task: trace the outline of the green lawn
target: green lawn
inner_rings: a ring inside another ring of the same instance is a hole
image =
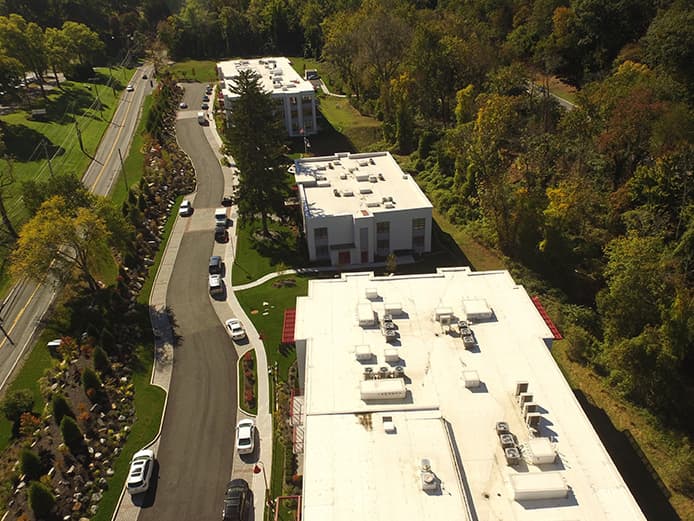
[[[303,253],[305,249],[297,237],[286,227],[272,221],[269,226],[270,230],[277,234],[272,240],[259,240],[257,234],[261,229],[260,221],[254,221],[248,225],[243,221],[239,221],[237,229],[238,238],[236,255],[232,271],[232,286],[244,284],[257,279],[266,274],[288,267],[296,268],[308,265],[308,260]]]
[[[259,286],[245,290],[236,292],[236,296],[253,323],[258,333],[262,335],[269,367],[278,362],[280,378],[286,381],[289,367],[297,357],[293,349],[280,349],[280,345],[284,313],[285,309],[292,309],[296,307],[296,297],[307,295],[308,285],[308,277],[293,275],[282,277],[282,279],[293,279],[297,282],[295,286],[274,287],[273,283],[280,279],[273,279]],[[264,306],[265,301],[268,305]]]
[[[178,81],[190,81],[206,83],[212,83],[218,80],[216,70],[216,62],[208,60],[190,60],[176,63],[166,68],[166,71],[170,72]]]
[[[375,148],[380,149],[384,148],[381,126],[381,122],[374,118],[363,116],[350,104],[348,98],[340,98],[331,96],[321,95],[319,99],[319,109],[325,119],[322,132],[316,136],[311,137],[312,153],[318,155],[346,151],[357,151],[361,152],[371,150]]]

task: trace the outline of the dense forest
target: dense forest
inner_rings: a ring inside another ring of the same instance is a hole
[[[99,35],[101,59],[112,59],[160,41],[171,59],[267,55],[300,55],[320,59],[333,85],[348,94],[355,108],[382,121],[382,141],[372,146],[397,152],[446,219],[469,230],[480,241],[498,249],[514,264],[546,281],[561,304],[559,320],[575,361],[590,365],[627,399],[652,411],[659,421],[688,433],[694,432],[694,214],[693,193],[694,7],[684,0],[213,0],[38,1],[6,0],[0,3],[0,16],[17,13],[44,32],[70,21],[86,24]],[[549,77],[575,89],[575,104],[566,109],[548,92]],[[0,70],[19,60],[26,69],[33,69],[4,44]]]

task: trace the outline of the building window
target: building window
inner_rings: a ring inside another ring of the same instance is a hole
[[[294,96],[292,96],[288,99],[290,100],[290,104],[295,105],[297,104],[297,98]]]
[[[425,233],[426,219],[422,218],[416,218],[412,220],[412,248],[416,254],[422,253],[424,251]]]
[[[314,239],[317,241],[327,241],[328,239],[328,228],[326,227],[321,227],[319,228],[315,228],[314,231]]]
[[[421,231],[423,235],[425,229],[425,225],[426,221],[425,218],[416,218],[412,220],[412,227],[413,233],[417,231]]]
[[[323,245],[325,246],[317,246],[316,249],[316,259],[318,260],[322,260],[329,259],[329,249],[328,245]]]
[[[305,103],[311,103],[313,99],[313,97],[308,95],[304,95],[302,98],[302,102]]]
[[[389,234],[389,228],[390,223],[386,221],[387,222],[378,222],[376,225],[376,230],[377,234],[383,235],[385,234]]]

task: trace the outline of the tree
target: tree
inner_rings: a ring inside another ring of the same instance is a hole
[[[70,44],[65,33],[57,28],[47,27],[45,31],[45,41],[46,45],[47,59],[52,69],[57,86],[60,87],[58,70],[65,71],[70,63],[70,52],[69,48]]]
[[[28,496],[29,501],[29,505],[37,519],[44,519],[49,517],[55,505],[56,501],[55,497],[49,488],[42,483],[35,481],[30,484]]]
[[[101,380],[98,375],[95,371],[88,367],[84,369],[82,376],[82,381],[85,393],[93,402],[96,401],[100,394],[102,389],[102,384]]]
[[[260,213],[263,233],[269,237],[268,218],[270,214],[283,212],[283,206],[286,180],[284,170],[280,167],[283,147],[283,128],[275,113],[275,104],[270,95],[262,90],[259,76],[252,71],[241,71],[231,91],[239,96],[234,103],[234,107],[228,127],[228,134],[231,150],[240,172],[238,189],[239,215],[251,221]]]
[[[23,413],[32,411],[34,404],[34,400],[33,393],[27,389],[17,389],[19,390],[9,391],[3,400],[1,406],[2,412],[9,421],[13,422],[17,422]]]
[[[41,28],[34,22],[27,23],[22,16],[10,13],[9,17],[0,17],[0,45],[6,52],[8,56],[16,59],[23,64],[26,70],[31,70],[38,80],[43,97],[47,100],[44,85],[43,74],[48,65],[44,34]]]
[[[84,445],[83,435],[75,420],[69,416],[64,416],[60,424],[60,428],[63,439],[66,445],[73,454],[81,451]]]
[[[93,210],[86,208],[79,208],[71,215],[63,197],[55,196],[42,204],[36,215],[23,226],[17,243],[17,247],[11,254],[11,273],[16,277],[26,276],[42,281],[50,272],[63,280],[71,280],[76,276],[86,282],[90,290],[95,291],[99,288],[93,274],[93,270],[104,257],[111,253],[108,247],[111,234],[103,220],[96,215]]]
[[[39,456],[32,450],[25,448],[20,452],[20,464],[21,472],[26,475],[27,479],[31,481],[38,480],[41,475],[43,475],[43,468]]]
[[[22,182],[22,199],[27,209],[31,214],[35,214],[38,210],[42,203],[54,196],[58,196],[62,197],[65,203],[67,211],[71,213],[82,207],[90,207],[94,202],[94,196],[90,194],[80,179],[72,174],[66,173],[60,173],[43,182],[31,180]]]
[[[107,354],[101,346],[97,346],[94,350],[93,354],[94,362],[95,369],[102,374],[110,372],[111,368],[111,364]]]
[[[22,63],[14,57],[8,56],[4,50],[0,50],[0,90],[7,92],[10,92],[20,81],[24,74],[24,69]]]
[[[14,176],[13,161],[7,158],[5,162],[6,168],[0,168],[0,219],[2,223],[4,232],[8,235],[10,240],[13,241],[18,238],[18,234],[11,220],[5,204],[5,197],[7,192],[14,183]]]
[[[61,31],[63,38],[68,44],[67,49],[70,54],[72,59],[81,65],[91,65],[92,61],[101,53],[103,52],[104,46],[103,42],[99,39],[99,35],[84,24],[71,21],[67,21],[63,23]]]
[[[67,400],[63,395],[59,394],[54,394],[51,401],[53,415],[56,422],[59,426],[64,416],[70,416],[74,418],[74,414]]]

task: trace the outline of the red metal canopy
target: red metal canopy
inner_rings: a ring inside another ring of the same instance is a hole
[[[284,319],[282,333],[282,337],[281,342],[286,344],[289,343],[294,343],[295,324],[296,318],[296,309],[286,309],[284,312]]]

